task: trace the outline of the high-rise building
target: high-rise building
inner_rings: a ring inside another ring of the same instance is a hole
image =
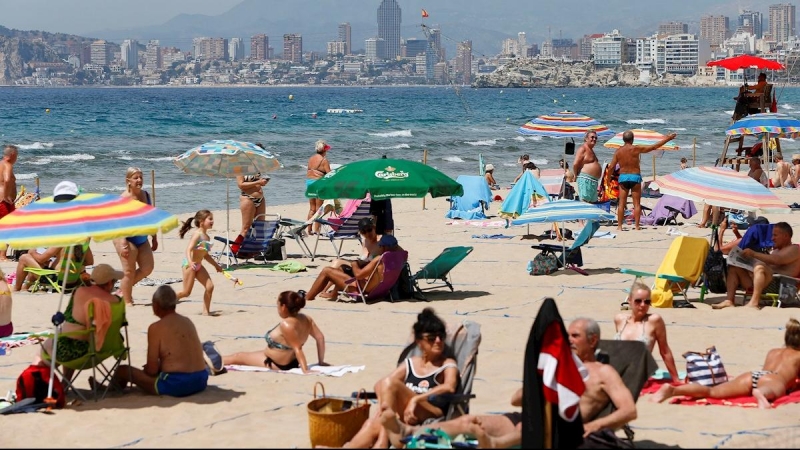
[[[254,60],[264,61],[270,59],[268,54],[269,44],[269,40],[267,35],[263,34],[259,34],[251,37],[250,58]]]
[[[386,49],[386,44],[384,40],[380,38],[374,37],[365,40],[365,58],[372,61],[385,59]]]
[[[201,37],[193,39],[193,57],[208,61],[217,60],[228,60],[228,39],[224,38],[218,38]]]
[[[763,37],[763,20],[761,12],[742,10],[739,15],[737,24],[739,28],[747,31],[754,35],[759,39]]]
[[[108,65],[109,61],[109,44],[104,40],[99,40],[92,43],[90,47],[90,59],[91,63],[96,65],[103,66]]]
[[[525,32],[518,32],[517,43],[517,49],[516,54],[523,57],[527,54],[527,50],[528,46]]]
[[[618,66],[627,61],[628,50],[627,49],[627,39],[620,34],[619,30],[614,29],[611,33],[604,34],[603,37],[592,40],[592,52],[595,66],[602,67],[611,67]]]
[[[472,79],[471,77],[472,67],[472,40],[466,40],[457,44],[455,67],[455,73],[456,81],[466,85],[470,84]]]
[[[138,41],[129,39],[122,42],[121,47],[121,59],[124,64],[123,64],[126,69],[138,70]]]
[[[377,12],[378,30],[378,38],[383,39],[385,43],[386,53],[382,58],[387,59],[394,60],[401,55],[400,50],[401,9],[396,0],[382,0]]]
[[[430,30],[430,34],[429,38],[430,40],[429,47],[433,48],[436,54],[437,58],[437,62],[442,62],[446,60],[445,50],[442,44],[442,35],[440,29],[435,28]]]
[[[796,10],[794,4],[774,4],[769,6],[769,31],[771,36],[774,41],[779,43],[786,42],[790,37],[796,35],[795,14]]]
[[[327,44],[327,56],[332,57],[339,55],[346,55],[346,43],[343,41],[328,41]]]
[[[405,40],[405,58],[412,59],[421,54],[425,54],[427,47],[428,43],[426,39],[410,38]]]
[[[579,55],[579,46],[570,38],[551,39],[552,49],[552,56],[555,58],[566,58],[574,60],[578,59]]]
[[[240,61],[244,59],[244,41],[242,38],[234,37],[229,40],[228,47],[228,56],[230,61]]]
[[[688,24],[681,22],[669,21],[671,22],[660,23],[658,31],[658,35],[666,35],[666,36],[678,34],[684,34],[688,33]]]
[[[351,27],[350,23],[346,22],[339,24],[338,29],[338,41],[345,42],[345,51],[342,53],[345,55],[352,55],[351,40]]]
[[[145,70],[157,70],[163,68],[163,63],[159,40],[150,40],[146,46],[145,57]]]
[[[303,61],[302,35],[298,34],[284,34],[283,39],[283,46],[284,48],[283,59],[291,62],[301,64]]]
[[[727,37],[729,26],[729,17],[720,15],[718,16],[709,15],[701,17],[700,26],[700,38],[707,40],[712,48],[713,49],[719,48],[724,42]]]

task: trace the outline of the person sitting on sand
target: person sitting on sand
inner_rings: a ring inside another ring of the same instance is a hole
[[[623,313],[617,314],[614,320],[616,333],[613,339],[617,340],[641,341],[651,353],[658,344],[660,354],[672,380],[679,381],[678,373],[672,352],[667,341],[666,325],[662,317],[656,313],[649,313],[651,302],[651,289],[640,281],[634,281],[627,299],[632,314]]]
[[[792,160],[791,179],[794,186],[800,188],[800,153],[792,154]]]
[[[376,267],[377,265],[381,264],[381,258],[376,257],[388,251],[402,251],[402,249],[398,244],[397,239],[392,235],[383,235],[378,243],[380,253],[362,267],[355,265],[351,266],[353,274],[351,275],[338,268],[330,267],[324,267],[315,280],[308,292],[306,300],[310,301],[315,300],[317,295],[323,298],[330,299],[336,299],[339,292],[345,289],[347,282],[351,279],[355,278],[360,283],[366,280]],[[379,284],[382,278],[382,269],[378,268],[381,276],[373,277],[368,284],[362,287],[363,291],[367,293],[377,285]],[[321,294],[330,282],[334,285],[334,292],[330,293]]]
[[[324,361],[325,349],[325,339],[323,334],[311,317],[299,312],[306,304],[305,291],[284,291],[279,294],[277,301],[277,308],[281,321],[265,334],[266,348],[262,350],[251,352],[240,352],[222,357],[223,365],[240,365],[264,367],[274,370],[289,370],[300,367],[304,373],[309,373],[308,363],[302,348],[310,336],[315,340],[319,366],[328,366]]]
[[[791,165],[787,162],[785,162],[782,155],[776,155],[775,158],[776,165],[775,172],[772,179],[772,183],[774,187],[779,188],[783,187],[788,188],[793,188],[795,185],[792,180],[791,173]]]
[[[731,265],[727,269],[727,299],[720,303],[712,305],[713,310],[734,306],[734,302],[736,290],[740,288],[747,290],[752,288],[752,296],[747,306],[759,309],[759,301],[762,293],[778,293],[781,285],[773,275],[778,274],[796,277],[800,274],[800,247],[792,243],[793,230],[787,222],[777,222],[773,228],[772,239],[774,244],[772,252],[768,254],[757,252],[751,249],[744,249],[741,254],[744,259],[755,259],[754,271]]]
[[[495,179],[493,175],[495,169],[493,164],[485,164],[485,173],[484,177],[488,185],[491,190],[498,190],[499,186]]]
[[[580,358],[588,374],[584,381],[586,388],[580,400],[581,417],[584,423],[584,437],[605,427],[615,430],[636,419],[637,413],[633,396],[617,372],[612,366],[598,362],[595,357],[598,344],[600,340],[600,328],[595,320],[587,318],[578,318],[571,323],[568,329],[570,344],[574,353]],[[472,415],[464,415],[455,419],[423,426],[427,428],[439,429],[453,437],[463,433],[478,438],[480,448],[509,448],[521,445],[521,414],[515,412],[506,414]],[[391,443],[398,448],[402,447],[401,438],[415,433],[419,427],[407,426],[387,411],[383,411],[381,420]],[[523,391],[521,387],[513,394],[511,402],[513,406],[522,406]],[[606,408],[612,402],[616,409],[611,414],[598,418],[598,414]]]
[[[116,370],[112,382],[123,389],[131,382],[149,394],[183,397],[198,393],[206,389],[209,376],[201,343],[195,326],[190,319],[176,312],[177,294],[169,285],[160,285],[152,296],[152,311],[160,319],[150,325],[147,332],[147,361],[142,370],[131,366],[122,365]]]
[[[417,321],[413,326],[415,344],[422,352],[422,356],[410,356],[386,377],[378,381],[375,386],[379,407],[376,414],[365,422],[358,432],[344,447],[349,448],[388,448],[389,440],[381,420],[386,420],[383,416],[393,416],[403,424],[414,425],[422,424],[427,419],[441,417],[446,414],[449,404],[440,400],[429,400],[430,395],[455,394],[459,381],[459,371],[451,350],[445,344],[447,334],[445,324],[434,312],[433,308],[425,308],[417,317]]]
[[[6,281],[5,273],[0,268],[0,338],[10,336],[13,334],[14,327],[12,321],[12,299],[11,290]]]
[[[764,409],[772,408],[770,402],[794,390],[797,386],[797,378],[800,374],[800,322],[792,318],[787,322],[784,337],[784,347],[771,349],[767,355],[762,370],[743,373],[730,381],[710,387],[695,383],[690,383],[679,386],[664,384],[650,400],[654,402],[662,402],[672,397],[679,396],[686,396],[694,398],[703,398],[724,399],[751,395],[756,398],[759,408]]]
[[[748,176],[759,182],[759,183],[765,187],[769,187],[769,179],[766,173],[762,167],[760,158],[756,157],[751,157],[749,160],[749,165],[750,169],[748,173]]]

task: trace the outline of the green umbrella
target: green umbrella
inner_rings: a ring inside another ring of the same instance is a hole
[[[429,192],[432,197],[453,196],[463,196],[463,187],[457,182],[440,171],[421,163],[408,160],[390,159],[376,159],[360,161],[340,166],[307,187],[306,197],[325,199],[347,198],[354,199],[365,198],[368,192],[374,200],[393,198],[424,198]]]

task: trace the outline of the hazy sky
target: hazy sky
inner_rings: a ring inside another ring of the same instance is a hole
[[[0,25],[16,29],[54,31],[78,34],[93,30],[118,29],[161,24],[181,13],[213,15],[221,14],[242,1],[240,0],[64,0],[0,0]]]

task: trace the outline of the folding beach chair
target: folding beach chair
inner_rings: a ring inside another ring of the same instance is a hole
[[[692,201],[669,195],[662,195],[654,207],[649,214],[640,218],[640,224],[654,226],[678,225],[677,220],[678,215],[682,215],[686,220],[697,213],[696,207]]]
[[[36,280],[29,287],[30,292],[44,291],[60,293],[64,284],[65,266],[69,264],[67,272],[66,287],[66,293],[69,293],[84,284],[82,275],[85,271],[84,259],[89,247],[89,242],[74,246],[72,258],[68,263],[66,256],[61,256],[61,263],[58,268],[53,269],[47,268],[42,268],[26,267],[23,271],[37,276]],[[69,251],[69,247],[65,247],[62,252]]]
[[[245,262],[251,259],[256,259],[265,260],[270,250],[273,241],[279,238],[277,231],[280,220],[280,216],[275,214],[264,214],[256,217],[248,231],[248,234],[242,242],[237,253],[235,253],[230,249],[234,241],[221,236],[214,236],[215,240],[222,242],[224,246],[221,252],[217,256],[217,262],[224,256],[228,257],[228,266],[230,266],[230,261],[233,260],[234,264],[239,264],[240,257]]]
[[[312,217],[305,221],[298,220],[287,218],[281,218],[279,221],[279,227],[277,233],[282,238],[294,240],[299,246],[305,257],[311,258],[313,255],[308,245],[305,241],[308,226],[313,224],[317,219],[321,219],[327,216],[329,221],[331,221],[338,216],[337,211],[342,210],[338,200],[333,200],[329,199],[324,201]]]
[[[405,267],[408,255],[407,251],[388,251],[377,257],[379,261],[365,280],[359,280],[354,278],[349,280],[344,290],[337,300],[344,298],[356,301],[360,300],[366,304],[367,302],[381,299],[389,296],[390,300],[394,301],[391,292],[392,288],[396,283]],[[376,285],[367,291],[363,290],[377,277],[380,277],[380,282]]]
[[[333,245],[337,258],[341,257],[341,250],[343,246],[344,240],[354,239],[361,243],[361,237],[358,230],[358,222],[362,219],[370,216],[370,201],[365,200],[353,200],[359,204],[348,217],[343,214],[334,220],[316,219],[315,222],[319,223],[326,227],[325,231],[321,228],[316,240],[314,249],[311,257],[312,261],[316,258],[318,245],[320,239],[328,239]],[[336,247],[335,240],[340,240],[340,245]],[[349,209],[346,205],[345,210]]]
[[[110,304],[111,312],[111,323],[107,331],[101,348],[97,350],[95,337],[96,327],[95,323],[94,306],[90,304],[88,309],[89,317],[89,328],[85,330],[57,334],[59,339],[82,335],[88,335],[89,350],[86,354],[72,361],[64,361],[56,360],[56,372],[63,378],[65,392],[72,390],[81,400],[86,401],[86,397],[75,387],[75,382],[82,371],[91,369],[94,382],[92,386],[92,396],[95,401],[104,398],[113,385],[110,381],[114,373],[126,358],[130,367],[130,349],[127,344],[129,340],[125,310],[125,303],[121,301]],[[68,368],[74,370],[72,377],[68,379],[63,374],[62,368]],[[51,356],[42,351],[43,359],[49,363]],[[108,368],[104,363],[108,359],[114,360]],[[97,387],[105,385],[101,393]],[[125,335],[121,335],[123,327]],[[43,337],[53,337],[51,334]],[[98,379],[98,373],[103,376]]]
[[[445,217],[452,219],[456,218],[467,220],[485,219],[489,203],[491,203],[493,198],[491,191],[484,177],[480,176],[459,175],[456,181],[463,186],[464,194],[461,196],[454,196],[449,198],[450,208]]]
[[[580,268],[583,264],[581,247],[587,243],[598,230],[601,225],[595,221],[588,221],[582,230],[575,239],[570,247],[565,248],[561,245],[551,244],[542,244],[532,245],[531,248],[541,250],[543,254],[554,254],[558,260],[558,267],[564,267],[575,271],[583,275],[588,276],[587,272]]]
[[[426,280],[428,284],[432,284],[441,281],[453,292],[454,288],[448,277],[453,268],[457,265],[469,254],[473,251],[473,247],[469,246],[447,247],[438,255],[415,274],[410,277],[413,284],[414,293],[418,295],[420,299],[426,300],[422,292],[424,290],[436,289],[444,286],[438,285],[422,289],[419,285],[419,280]]]

